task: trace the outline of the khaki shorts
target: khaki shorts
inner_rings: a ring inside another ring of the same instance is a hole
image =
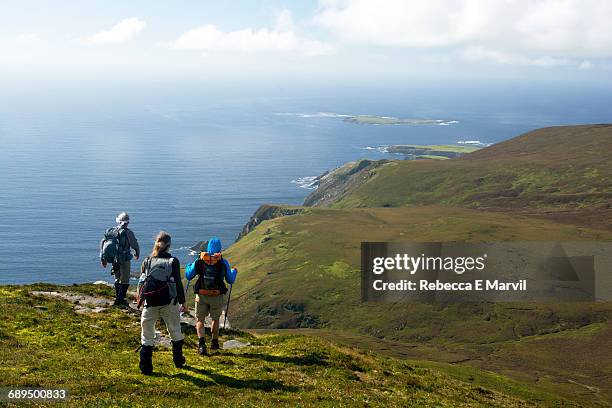
[[[222,311],[224,306],[224,295],[214,296],[208,296],[196,295],[195,309],[195,313],[198,320],[203,321],[209,313],[213,320],[219,320]]]

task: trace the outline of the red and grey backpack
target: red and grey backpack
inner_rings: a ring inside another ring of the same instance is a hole
[[[138,295],[138,308],[144,303],[145,307],[152,306],[162,306],[170,304],[174,300],[176,305],[177,297],[177,290],[176,283],[172,275],[173,267],[172,269],[173,257],[167,258],[149,257],[144,260],[145,265],[145,269],[140,278],[137,291]]]

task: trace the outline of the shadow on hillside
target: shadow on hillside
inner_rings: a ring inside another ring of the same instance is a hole
[[[306,365],[317,365],[326,367],[330,365],[325,354],[315,353],[311,353],[304,356],[279,356],[257,353],[243,353],[236,356],[243,358],[257,359],[275,363],[281,363],[305,366]]]
[[[185,373],[181,373],[176,375],[170,375],[166,373],[154,372],[151,377],[174,379],[178,378],[185,381],[190,382],[196,386],[200,388],[205,388],[211,386],[217,385],[216,381],[202,379],[202,378],[195,377]],[[186,366],[185,369],[189,369]]]
[[[200,378],[184,373],[167,377],[178,378],[188,381],[201,388],[216,385],[223,385],[231,388],[242,389],[249,388],[249,389],[269,391],[278,390],[288,392],[295,392],[299,390],[299,387],[285,385],[278,381],[272,380],[248,379],[244,380],[238,379],[201,368],[186,366],[183,369],[196,373],[204,375],[210,378],[212,381]]]

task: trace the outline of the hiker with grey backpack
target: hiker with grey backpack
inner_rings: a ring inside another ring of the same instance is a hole
[[[100,261],[102,266],[106,268],[108,264],[112,264],[111,275],[115,275],[115,299],[114,306],[126,308],[128,304],[126,300],[126,296],[129,288],[129,284],[131,269],[131,258],[138,260],[140,255],[140,250],[138,242],[134,234],[128,227],[130,220],[129,216],[126,212],[122,212],[116,218],[117,226],[108,229],[105,233],[100,245]]]
[[[172,341],[173,362],[177,368],[182,368],[186,362],[183,353],[184,336],[181,331],[180,318],[180,312],[188,312],[185,302],[185,295],[180,273],[180,261],[170,254],[171,238],[168,233],[162,231],[157,235],[151,255],[142,262],[140,279],[138,285],[138,307],[144,306],[141,316],[141,326],[140,369],[143,374],[149,375],[153,372],[152,357],[155,341],[155,326],[158,319],[163,319]]]

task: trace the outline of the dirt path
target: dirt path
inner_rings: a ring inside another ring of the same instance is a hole
[[[93,314],[105,311],[113,307],[113,300],[106,298],[87,295],[78,293],[58,291],[30,291],[31,295],[64,300],[73,304],[75,313],[88,314]],[[167,334],[156,330],[156,345],[166,347],[171,347],[171,340]],[[196,319],[194,315],[181,313],[181,325],[189,327],[191,330],[195,330]],[[119,310],[139,318],[141,314],[141,310],[137,308],[136,302],[132,300],[127,308]],[[221,328],[226,329],[232,329],[229,320],[225,323],[225,312],[223,312],[220,319]],[[205,327],[210,328],[212,321],[209,315],[205,321]]]

